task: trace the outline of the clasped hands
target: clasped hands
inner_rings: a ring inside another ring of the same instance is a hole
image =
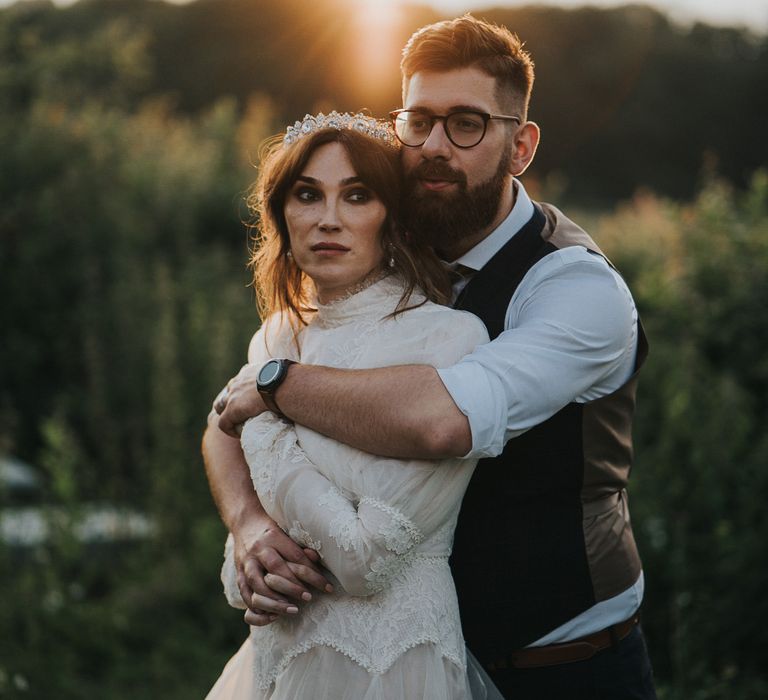
[[[247,624],[257,626],[268,625],[282,615],[294,615],[299,612],[298,603],[311,601],[313,596],[307,588],[312,587],[318,591],[332,593],[334,588],[321,572],[319,565],[319,555],[312,549],[302,548],[294,542],[266,514],[252,518],[250,522],[233,534],[235,548],[234,552],[237,583],[240,594],[248,609],[243,617]]]

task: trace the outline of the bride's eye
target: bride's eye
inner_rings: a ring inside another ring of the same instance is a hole
[[[293,194],[299,201],[309,203],[317,201],[320,199],[320,195],[315,189],[307,187],[300,187],[295,190]]]
[[[366,188],[355,188],[347,193],[347,200],[356,203],[366,203],[374,199],[375,195],[371,191]]]

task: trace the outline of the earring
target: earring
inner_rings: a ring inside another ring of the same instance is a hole
[[[389,258],[388,265],[390,269],[394,269],[396,263],[395,262],[394,254],[395,250],[393,245],[391,243],[388,247],[389,251]]]
[[[287,258],[291,258],[293,257],[292,253],[293,252],[289,249],[285,254]]]

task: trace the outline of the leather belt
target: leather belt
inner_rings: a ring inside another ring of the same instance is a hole
[[[639,622],[639,614],[635,615],[629,619],[605,629],[572,641],[537,647],[529,647],[513,652],[506,657],[495,661],[486,666],[487,670],[492,671],[500,669],[515,668],[520,669],[542,667],[587,660],[597,653],[614,645],[626,637]]]

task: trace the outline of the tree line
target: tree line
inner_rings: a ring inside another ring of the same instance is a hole
[[[640,4],[610,9],[584,8],[569,10],[540,6],[476,11],[478,15],[517,31],[534,57],[538,71],[530,116],[542,125],[544,139],[531,173],[545,189],[571,201],[606,205],[631,195],[641,185],[675,198],[690,198],[713,167],[728,180],[744,187],[755,169],[768,162],[768,141],[764,134],[764,116],[768,108],[768,37],[739,28],[676,24],[657,10]],[[233,97],[242,111],[254,92],[272,97],[280,123],[291,123],[306,112],[329,107],[352,111],[366,107],[379,116],[400,105],[398,51],[414,29],[441,16],[425,7],[405,6],[388,30],[389,44],[374,49],[387,55],[379,73],[365,73],[367,52],[358,4],[350,0],[307,3],[294,0],[200,0],[179,7],[152,0],[84,0],[68,8],[54,8],[48,0],[29,0],[0,12],[4,29],[0,52],[7,84],[16,82],[9,94],[10,105],[27,103],[31,96],[26,73],[14,69],[30,62],[52,86],[71,94],[75,82],[81,91],[111,92],[107,71],[78,49],[112,27],[112,39],[127,38],[123,54],[144,45],[143,65],[135,67],[132,96],[168,95],[179,112],[197,114],[225,95]],[[37,56],[38,48],[53,44],[60,48],[45,66]]]

